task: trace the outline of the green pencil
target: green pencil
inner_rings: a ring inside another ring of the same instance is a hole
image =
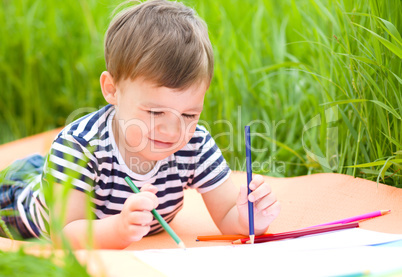
[[[180,247],[184,249],[185,249],[185,246],[183,242],[182,241],[168,224],[158,212],[154,209],[151,212],[153,215],[162,226],[168,233],[178,245]],[[139,193],[140,191],[128,176],[126,177],[125,178],[126,183],[127,182],[130,187],[135,193]]]

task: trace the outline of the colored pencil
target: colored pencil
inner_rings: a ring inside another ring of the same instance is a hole
[[[154,209],[151,212],[156,219],[162,226],[173,239],[178,245],[180,247],[184,249],[185,249],[185,246],[183,242],[182,241],[168,224],[158,212]],[[125,178],[125,180],[133,191],[133,192],[137,193],[141,192],[127,175]]]
[[[340,220],[312,226],[300,229],[298,230],[304,230],[318,227],[331,225],[338,224],[343,224],[357,221],[371,219],[371,218],[387,214],[391,212],[391,210],[380,210],[378,211],[377,211],[353,217],[347,218]],[[201,241],[216,240],[235,240],[243,238],[247,237],[246,236],[238,235],[213,235],[211,236],[201,236],[197,237],[197,240]],[[279,233],[281,234],[290,233],[295,231],[289,231],[291,232]],[[268,235],[273,235],[271,234],[265,234]]]
[[[227,241],[227,240],[231,241],[244,238],[247,238],[247,236],[241,235],[209,235],[205,236],[197,236],[197,241],[203,241],[220,240]]]
[[[255,237],[254,243],[260,243],[279,240],[291,238],[295,238],[303,236],[317,234],[321,233],[334,231],[339,230],[359,227],[359,222],[351,222],[351,223],[331,225],[329,226],[324,226],[307,229],[275,234],[268,234]],[[234,244],[241,244],[250,243],[248,238],[241,239],[231,242]]]
[[[324,226],[338,224],[343,224],[347,223],[352,222],[363,220],[375,217],[381,216],[390,212],[392,211],[390,210],[380,210],[378,211],[377,211],[360,215],[352,217],[339,220],[322,224],[316,225],[307,228],[310,228]]]
[[[250,187],[249,188],[252,178],[252,170],[251,149],[250,130],[250,126],[245,126],[245,137],[246,155],[246,159],[247,181],[247,188],[248,192],[247,194],[248,196],[251,192]],[[248,200],[248,208],[249,230],[249,235],[251,243],[254,243],[254,239],[255,235],[254,230],[254,207],[253,202],[252,202]]]

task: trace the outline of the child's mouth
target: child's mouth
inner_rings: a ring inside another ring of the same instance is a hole
[[[154,145],[155,146],[158,148],[169,148],[173,146],[174,144],[175,143],[166,142],[150,139],[150,140]]]

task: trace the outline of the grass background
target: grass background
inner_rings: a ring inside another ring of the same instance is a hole
[[[206,98],[202,121],[212,134],[233,170],[245,170],[243,127],[247,124],[251,125],[252,135],[254,170],[263,174],[277,176],[293,176],[322,172],[336,172],[348,174],[401,187],[402,131],[401,107],[402,83],[402,2],[398,0],[335,0],[256,0],[204,1],[186,0],[186,4],[195,8],[200,16],[207,22],[215,56],[215,75]],[[103,38],[113,10],[120,1],[111,0],[63,1],[37,0],[2,0],[0,6],[0,81],[2,91],[0,95],[0,143],[6,142],[64,125],[72,113],[83,107],[89,112],[106,104],[100,92],[99,77],[105,66],[103,55]],[[83,113],[75,113],[74,118],[82,117]]]

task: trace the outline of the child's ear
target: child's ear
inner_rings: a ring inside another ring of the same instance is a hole
[[[113,78],[109,72],[105,71],[101,74],[100,78],[100,82],[102,93],[105,99],[109,104],[116,105],[117,103],[117,97],[116,92],[117,90]]]

